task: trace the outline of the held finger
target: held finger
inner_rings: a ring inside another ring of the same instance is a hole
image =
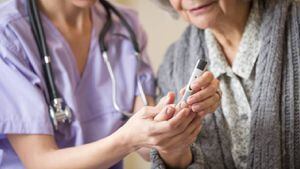
[[[164,108],[163,111],[162,111],[154,117],[154,121],[163,121],[168,120],[173,117],[173,114],[174,116],[176,110],[175,109],[173,106],[168,106]]]
[[[176,106],[176,111],[178,112],[183,109],[186,108],[188,108],[188,104],[184,101],[180,101]]]
[[[177,103],[176,107],[174,108],[176,108],[176,112],[178,112],[185,108],[190,108],[188,104],[184,101],[179,101],[181,102]]]
[[[188,108],[188,104],[184,101],[182,102],[181,103],[181,109],[186,108]]]

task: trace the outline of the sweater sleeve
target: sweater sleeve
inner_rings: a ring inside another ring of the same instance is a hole
[[[165,55],[165,56],[164,60],[159,69],[158,74],[158,87],[160,91],[160,93],[157,98],[157,100],[168,93],[169,91],[173,91],[176,92],[175,82],[173,77],[174,63],[175,62],[174,57],[176,53],[176,46],[181,44],[177,43],[173,43],[168,49]],[[193,157],[193,161],[188,167],[188,169],[203,169],[204,167],[204,160],[202,152],[199,143],[197,142],[198,143],[194,143],[191,147]],[[163,159],[159,156],[159,152],[157,150],[153,149],[152,149],[150,154],[151,158],[152,165],[151,168],[154,169],[166,169]]]
[[[186,168],[188,169],[204,169],[204,161],[202,152],[200,146],[196,144],[192,144],[194,145],[191,145],[191,149],[193,157],[192,163]],[[158,151],[154,149],[152,149],[150,154],[152,165],[151,164],[151,169],[167,169],[167,168],[164,162],[160,156]]]

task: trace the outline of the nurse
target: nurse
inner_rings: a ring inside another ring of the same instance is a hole
[[[137,63],[128,32],[118,18],[112,17],[113,26],[106,36],[105,41],[108,46],[110,59],[118,84],[118,95],[117,99],[122,109],[128,112],[137,112],[125,123],[122,119],[122,114],[114,108],[112,100],[112,83],[107,69],[100,52],[98,38],[106,19],[106,12],[102,5],[94,0],[37,0],[38,8],[41,14],[41,20],[44,30],[47,44],[51,56],[54,78],[58,91],[72,111],[73,115],[71,124],[61,124],[58,129],[54,131],[48,109],[47,89],[42,68],[42,63],[36,41],[31,29],[25,0],[10,0],[0,6],[0,100],[0,168],[6,169],[35,168],[41,169],[70,168],[111,168],[118,169],[122,168],[122,159],[131,152],[138,151],[145,159],[149,159],[149,148],[155,148],[161,153],[170,157],[166,162],[173,166],[183,166],[191,162],[192,158],[180,158],[185,154],[180,151],[180,156],[172,158],[170,147],[176,147],[177,152],[184,145],[184,149],[194,141],[200,130],[201,118],[189,110],[186,105],[176,109],[169,105],[174,99],[174,94],[170,93],[167,97],[163,98],[157,106],[140,108],[143,106],[139,91],[136,84],[136,73]],[[123,7],[116,7],[132,27],[142,50],[142,67],[139,71],[147,99],[150,105],[154,105],[153,99],[155,86],[153,76],[146,53],[146,37],[138,22],[134,12]],[[187,151],[187,157],[191,157],[191,152]],[[211,105],[217,105],[217,101]]]

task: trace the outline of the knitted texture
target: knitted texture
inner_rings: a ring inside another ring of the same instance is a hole
[[[295,169],[300,168],[300,103],[299,97],[300,91],[299,86],[300,70],[299,66],[300,62],[300,40],[299,29],[300,23],[299,4],[296,2],[289,2],[283,0],[272,7],[268,7],[262,14],[262,23],[260,31],[260,36],[262,40],[261,48],[256,65],[256,74],[251,102],[252,115],[251,119],[250,144],[249,148],[248,165],[248,169]],[[183,35],[181,39],[170,47],[167,53],[163,63],[159,70],[158,83],[160,89],[163,95],[170,91],[178,92],[188,81],[189,76],[197,59],[202,58],[207,59],[207,48],[204,36],[204,32],[193,26],[189,26]],[[195,162],[198,158],[202,159],[203,163],[191,164],[197,168],[228,169],[235,169],[231,153],[231,143],[229,130],[221,108],[214,113],[209,115],[204,119],[203,126],[195,145],[199,147],[196,151],[201,151],[201,153],[193,152]],[[155,165],[158,158],[152,158]]]

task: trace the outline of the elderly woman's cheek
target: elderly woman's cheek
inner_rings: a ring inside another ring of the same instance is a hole
[[[181,3],[182,0],[169,0],[170,3],[174,9],[178,12],[180,12],[182,10]]]
[[[191,19],[188,13],[184,11],[182,11],[181,10],[180,15],[186,22],[191,23],[192,23]]]

